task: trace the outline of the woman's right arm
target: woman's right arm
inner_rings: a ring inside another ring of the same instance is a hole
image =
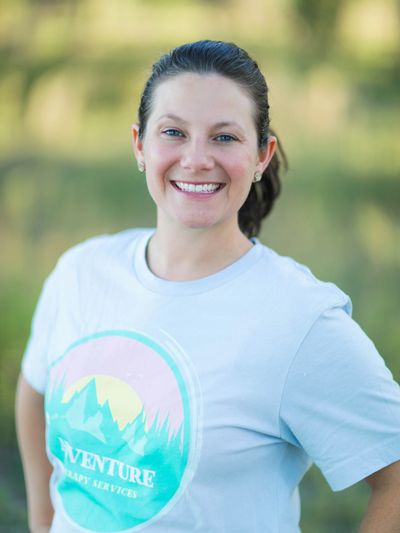
[[[53,516],[53,509],[50,498],[49,489],[49,483],[52,467],[47,458],[46,452],[45,439],[44,397],[31,387],[21,373],[18,382],[16,397],[16,424],[18,441],[21,455],[24,473],[27,497],[29,526],[31,533],[47,533],[50,529]]]

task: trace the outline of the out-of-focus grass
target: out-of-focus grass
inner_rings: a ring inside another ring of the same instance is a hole
[[[27,523],[25,499],[22,471],[18,454],[16,449],[2,446],[0,448],[0,533],[27,533]]]

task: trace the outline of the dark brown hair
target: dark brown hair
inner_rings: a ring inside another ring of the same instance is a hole
[[[215,73],[226,77],[238,83],[249,95],[254,103],[255,111],[255,123],[257,132],[259,149],[266,146],[271,131],[269,127],[270,120],[269,116],[268,89],[266,82],[256,62],[250,57],[246,51],[234,44],[221,41],[202,40],[196,42],[184,44],[173,49],[164,55],[153,65],[151,74],[145,85],[141,99],[138,113],[139,125],[139,136],[143,138],[151,109],[154,90],[165,79],[188,72],[203,74]],[[248,197],[239,211],[239,226],[242,232],[249,238],[259,234],[261,223],[271,210],[275,201],[281,190],[281,183],[279,173],[282,162],[287,169],[287,160],[278,139],[278,149],[263,174],[262,180],[252,184]]]

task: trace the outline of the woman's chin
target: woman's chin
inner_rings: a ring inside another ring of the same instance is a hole
[[[215,212],[207,212],[204,210],[200,211],[192,210],[186,210],[188,211],[183,210],[176,210],[173,217],[178,225],[184,227],[194,229],[206,229],[211,227],[218,223],[218,218],[215,214]]]
[[[178,221],[179,225],[180,225],[185,228],[202,230],[200,229],[208,229],[214,226],[215,225],[215,221],[210,219],[203,219],[199,220],[198,218],[193,218],[187,217],[189,218],[180,218]]]
[[[229,224],[237,225],[237,217],[228,215],[227,213],[217,213],[216,210],[195,210],[175,209],[168,212],[159,211],[158,222],[159,225],[165,223],[169,226],[172,221],[172,227],[176,228],[199,230],[210,230],[218,228],[225,228]]]

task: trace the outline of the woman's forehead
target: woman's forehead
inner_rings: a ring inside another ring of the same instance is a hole
[[[213,115],[216,122],[228,122],[234,119],[247,122],[253,120],[254,105],[250,97],[243,87],[233,80],[219,74],[211,73],[202,74],[196,73],[183,73],[166,79],[159,83],[154,92],[152,102],[152,110],[153,120],[160,120],[161,117],[169,114],[185,118],[184,115],[201,114],[202,117]]]

